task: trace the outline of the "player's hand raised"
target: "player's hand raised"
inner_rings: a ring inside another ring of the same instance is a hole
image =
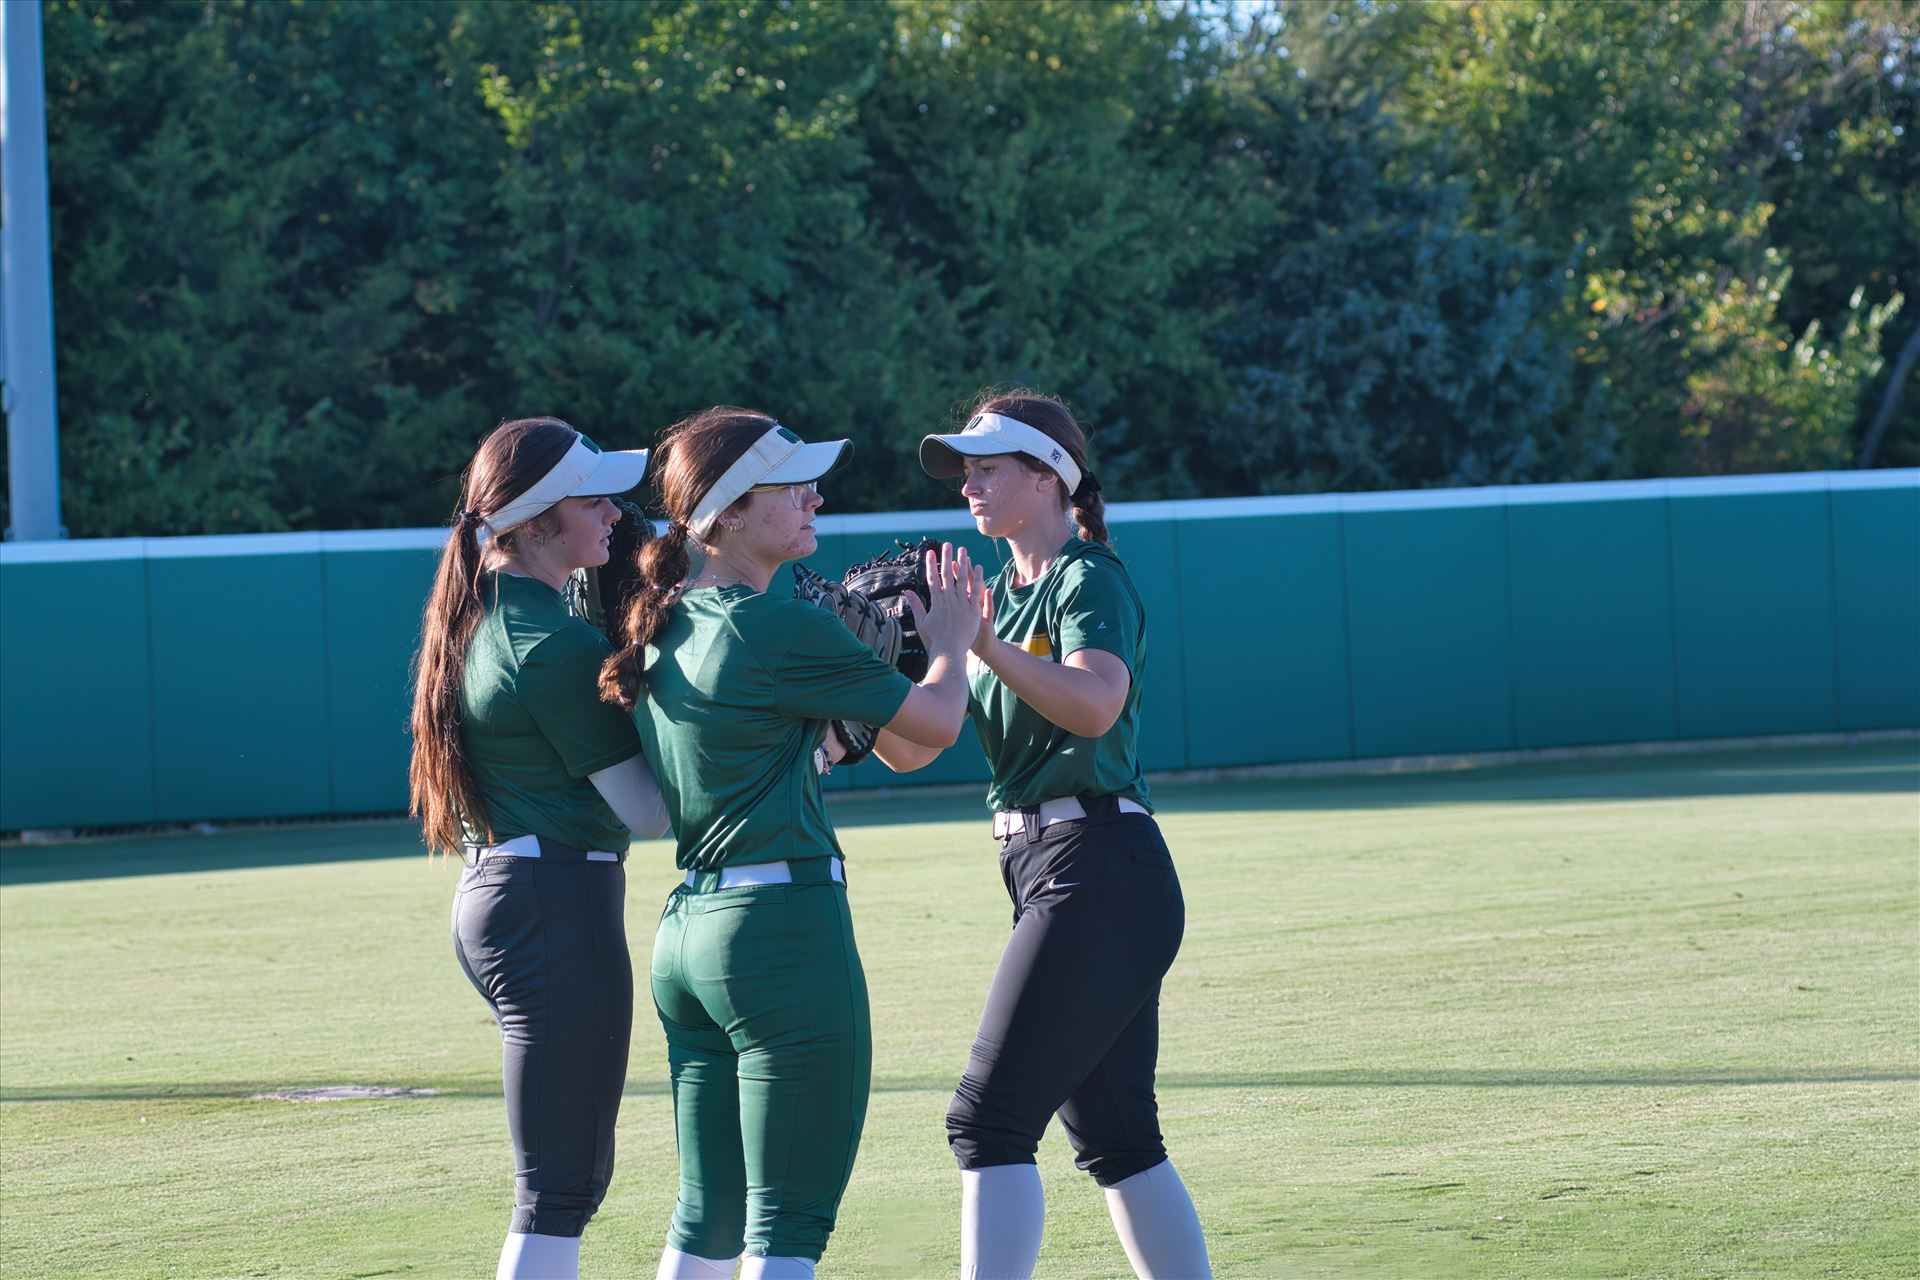
[[[907,601],[917,629],[930,655],[943,654],[952,659],[960,659],[974,642],[980,626],[981,612],[977,585],[983,580],[972,565],[968,551],[944,542],[937,555],[931,549],[926,556],[926,574],[930,595],[924,606],[914,594],[908,592]]]

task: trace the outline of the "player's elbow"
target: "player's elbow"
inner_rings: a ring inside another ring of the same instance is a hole
[[[954,745],[959,735],[959,725],[950,726],[932,719],[916,720],[910,723],[898,723],[888,726],[889,732],[915,747],[925,749],[937,754]]]
[[[927,731],[919,740],[921,744],[937,753],[953,746],[958,740],[961,729],[965,722],[965,707],[963,702],[956,708],[941,708],[941,713],[931,718],[926,727]]]
[[[1125,690],[1115,692],[1109,687],[1096,692],[1093,696],[1082,699],[1066,715],[1056,722],[1070,733],[1081,737],[1098,738],[1107,733],[1117,722],[1124,707]]]
[[[1110,713],[1100,710],[1090,710],[1065,718],[1059,726],[1076,737],[1099,738],[1108,732],[1118,720],[1118,711]]]
[[[884,727],[885,731],[916,746],[942,751],[956,743],[966,715],[965,690],[955,686],[939,689],[929,686],[915,686],[894,718]]]
[[[873,754],[893,772],[897,774],[911,773],[933,762],[942,753],[939,749],[921,746],[907,741],[893,734],[887,734],[885,739],[877,743]]]
[[[1123,713],[1131,685],[1130,673],[1118,660],[1107,654],[1081,651],[1070,656],[1062,674],[1071,681],[1061,692],[1064,696],[1057,716],[1049,716],[1057,725],[1073,735],[1097,739],[1111,730]]]

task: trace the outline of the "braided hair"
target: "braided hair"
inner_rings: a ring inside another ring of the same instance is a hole
[[[999,414],[1027,424],[1052,439],[1066,450],[1082,474],[1079,484],[1069,495],[1062,486],[1062,510],[1070,510],[1080,536],[1085,540],[1111,546],[1111,537],[1105,521],[1105,504],[1100,483],[1088,465],[1086,435],[1062,398],[1021,388],[984,392],[969,412],[969,417],[982,413]],[[1017,453],[1014,458],[1029,470],[1043,474],[1055,474],[1044,463]]]

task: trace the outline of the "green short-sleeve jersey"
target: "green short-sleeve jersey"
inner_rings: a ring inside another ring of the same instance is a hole
[[[1115,795],[1148,804],[1148,788],[1140,765],[1137,741],[1147,651],[1144,609],[1122,561],[1106,546],[1073,537],[1034,583],[1013,587],[1010,567],[990,581],[995,634],[1034,655],[1060,662],[1078,649],[1093,648],[1114,654],[1126,664],[1132,678],[1120,715],[1106,733],[1094,739],[1068,733],[1019,699],[989,668],[969,657],[970,713],[991,770],[986,803],[993,809],[1021,808],[1064,796]]]
[[[709,871],[723,866],[841,854],[811,755],[834,717],[883,726],[895,716],[911,689],[910,681],[859,643],[838,619],[813,604],[737,585],[684,592],[658,642],[647,649],[645,679],[633,714],[645,751],[655,769],[678,843],[677,866]]]
[[[586,776],[631,758],[642,750],[630,718],[617,707],[599,701],[596,677],[611,648],[602,633],[570,613],[560,593],[538,580],[498,572],[483,579],[482,592],[490,607],[467,646],[464,668],[462,738],[477,786],[487,802],[496,842],[531,834],[585,850],[624,851],[631,838]]]

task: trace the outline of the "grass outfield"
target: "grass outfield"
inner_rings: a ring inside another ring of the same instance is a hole
[[[1920,748],[1905,742],[1847,749],[1657,758],[1429,775],[1164,786],[1157,794],[1189,900],[1188,934],[1163,1002],[1161,1108],[1170,1148],[1198,1203],[1221,1277],[1916,1276],[1920,1264]],[[454,965],[446,933],[453,877],[396,824],[96,842],[0,856],[0,1274],[7,1276],[490,1276],[511,1195],[493,1023]],[[865,1142],[823,1276],[943,1276],[957,1273],[958,1185],[940,1124],[1008,919],[977,801],[940,797],[839,803],[860,940],[874,996],[876,1079]],[[673,1140],[658,1027],[643,1007],[636,1029],[616,1183],[584,1247],[585,1276],[651,1276],[673,1195]],[[1126,1276],[1097,1188],[1078,1173],[1056,1124],[1040,1152],[1050,1211],[1040,1277]],[[670,874],[664,845],[650,844],[630,862],[629,925],[640,963]],[[340,1083],[438,1088],[434,1097],[314,1104],[249,1100],[261,1090]]]

